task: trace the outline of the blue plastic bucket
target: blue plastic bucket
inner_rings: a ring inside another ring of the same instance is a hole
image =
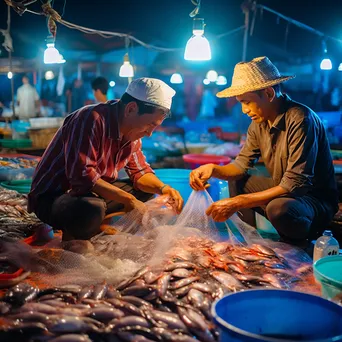
[[[314,263],[314,274],[315,278],[321,285],[321,289],[323,297],[330,299],[342,292],[342,256],[329,256],[322,258],[318,260]]]
[[[190,186],[189,181],[189,176],[192,170],[186,169],[157,169],[154,170],[157,177],[164,183],[169,185],[179,191],[185,202],[186,202],[193,190]],[[210,195],[214,201],[225,198],[229,197],[228,182],[215,179],[214,178],[209,180],[210,187],[207,189]]]
[[[320,297],[303,293],[283,290],[264,289],[262,290],[252,290],[244,291],[228,295],[215,302],[212,307],[212,313],[214,318],[220,329],[220,341],[239,342],[253,342],[257,341],[274,342],[308,341],[313,342],[319,342],[342,341],[342,307],[334,303]]]

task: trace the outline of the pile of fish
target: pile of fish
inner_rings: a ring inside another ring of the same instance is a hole
[[[38,162],[36,159],[32,158],[33,159],[27,158],[22,158],[20,157],[16,158],[0,157],[0,167],[4,167],[12,169],[27,168],[34,168],[37,166]]]
[[[108,341],[153,341],[214,342],[218,340],[219,334],[212,317],[211,308],[212,303],[227,293],[258,287],[289,288],[303,281],[303,276],[312,272],[310,265],[306,264],[294,269],[279,252],[268,247],[256,244],[248,247],[196,237],[190,237],[179,241],[167,254],[165,261],[156,265],[142,267],[131,277],[114,286],[103,283],[89,286],[67,285],[56,288],[37,289],[28,284],[22,283],[7,291],[0,303],[0,341],[51,341],[55,342]]]
[[[42,224],[34,214],[29,214],[27,211],[27,195],[20,194],[16,191],[10,190],[0,187],[0,238],[22,239],[32,234],[35,225]]]

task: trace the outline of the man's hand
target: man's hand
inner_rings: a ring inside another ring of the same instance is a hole
[[[145,204],[137,199],[133,196],[131,198],[123,203],[124,205],[124,211],[127,212],[137,209],[139,212],[139,213],[143,214],[145,213],[147,209]]]
[[[217,222],[224,222],[236,212],[240,210],[242,208],[241,207],[238,202],[238,197],[233,197],[235,198],[229,198],[217,201],[210,205],[206,212],[207,216],[212,216],[213,220]]]
[[[162,193],[164,195],[168,195],[170,198],[169,204],[171,205],[178,215],[181,211],[183,206],[184,201],[179,192],[169,186],[165,186],[167,187],[163,188]]]
[[[214,164],[207,164],[202,166],[201,166],[190,173],[190,185],[193,189],[197,191],[204,190],[210,185],[206,184],[205,184],[212,176],[214,168]]]

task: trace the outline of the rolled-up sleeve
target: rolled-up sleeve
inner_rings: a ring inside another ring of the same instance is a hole
[[[289,156],[288,157],[287,167],[279,185],[292,194],[299,196],[305,195],[313,185],[314,170],[318,149],[318,138],[316,133],[315,124],[312,119],[307,117],[297,122],[296,122],[289,128],[288,141]]]
[[[137,188],[136,184],[139,179],[145,174],[150,173],[154,173],[154,172],[150,166],[146,161],[146,159],[141,149],[142,148],[142,144],[141,140],[138,140],[134,142],[133,143],[132,153],[125,167],[125,170],[129,177],[133,183],[134,187]]]
[[[234,161],[233,164],[244,172],[246,172],[251,168],[253,168],[256,162],[261,156],[259,144],[255,134],[253,125],[251,124],[248,129],[245,143],[241,150],[239,154]]]
[[[65,172],[71,186],[70,194],[77,196],[89,193],[100,176],[97,171],[97,162],[100,143],[100,139],[104,133],[102,120],[99,114],[90,110],[89,112],[75,119],[63,132],[65,160]]]

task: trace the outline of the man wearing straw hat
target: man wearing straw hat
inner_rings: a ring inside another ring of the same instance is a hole
[[[216,95],[221,98],[234,97],[242,104],[242,111],[250,117],[252,121],[248,129],[246,142],[234,162],[225,166],[210,164],[202,166],[193,171],[190,176],[190,184],[194,190],[203,190],[209,178],[214,177],[230,181],[231,198],[224,199],[213,203],[206,211],[216,221],[225,221],[236,212],[240,212],[245,221],[252,209],[267,217],[284,241],[302,246],[308,238],[312,238],[325,229],[338,209],[338,197],[331,154],[326,133],[321,120],[310,108],[293,100],[281,92],[280,84],[295,76],[283,76],[267,57],[258,57],[249,62],[238,63],[235,67],[231,86]],[[261,156],[270,177],[252,176],[248,172]]]

